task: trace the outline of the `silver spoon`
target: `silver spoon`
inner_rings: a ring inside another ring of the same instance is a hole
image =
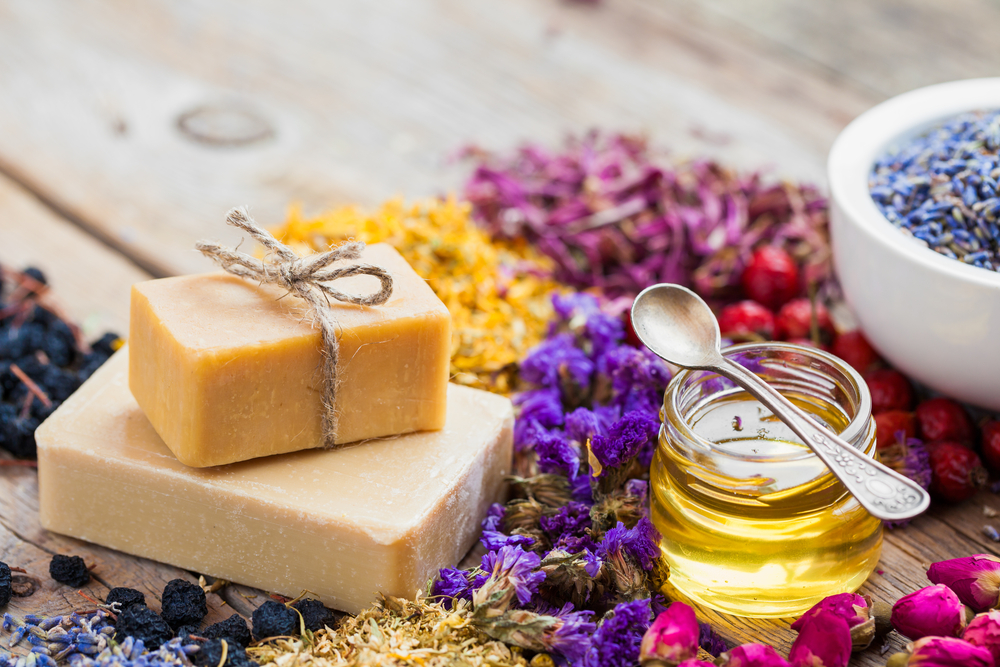
[[[705,302],[691,290],[672,284],[658,284],[645,289],[636,297],[631,310],[631,320],[637,336],[651,351],[672,364],[689,369],[713,371],[733,381],[758,400],[802,439],[867,510],[878,519],[896,521],[911,518],[929,507],[930,497],[918,484],[872,459],[813,420],[771,386],[747,369],[723,356],[720,347],[720,330],[716,318]]]

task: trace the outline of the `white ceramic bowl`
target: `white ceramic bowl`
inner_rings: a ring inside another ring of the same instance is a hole
[[[831,232],[835,265],[847,301],[867,337],[884,358],[912,378],[950,396],[980,406],[1000,410],[1000,273],[973,267],[940,255],[905,236],[882,215],[869,195],[868,179],[875,161],[890,146],[922,132],[939,121],[966,111],[1000,108],[1000,77],[952,82],[923,88],[893,98],[860,115],[838,136],[829,155],[828,172],[831,195]]]

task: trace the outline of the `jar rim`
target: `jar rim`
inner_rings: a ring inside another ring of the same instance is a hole
[[[865,381],[859,372],[842,359],[820,349],[792,343],[773,341],[732,345],[722,349],[722,354],[727,357],[749,351],[789,351],[818,359],[830,365],[847,378],[858,398],[857,408],[848,425],[840,435],[842,439],[864,451],[864,442],[861,437],[866,433],[870,425],[872,406],[871,394]],[[706,372],[699,370],[683,369],[671,379],[664,393],[663,412],[663,420],[670,418],[672,428],[676,429],[683,438],[695,444],[707,452],[725,456],[732,456],[732,452],[723,450],[720,445],[697,434],[689,422],[682,414],[682,408],[677,403],[680,392],[677,390],[692,374]],[[816,457],[815,453],[810,450],[803,452],[802,457]]]

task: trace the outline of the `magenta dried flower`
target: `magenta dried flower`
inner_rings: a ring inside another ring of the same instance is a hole
[[[994,667],[993,657],[987,649],[975,646],[961,639],[950,637],[932,637],[920,638],[908,645],[906,651],[891,656],[887,662],[886,667]]]
[[[657,616],[644,635],[640,648],[640,662],[644,663],[654,659],[668,665],[677,665],[682,662],[697,657],[701,630],[692,607],[680,602],[675,602]]]
[[[681,662],[677,667],[715,667],[714,663],[702,660],[696,659],[691,659]]]
[[[716,662],[719,667],[790,667],[790,663],[786,660],[772,647],[760,644],[751,643],[738,646],[722,654]]]
[[[1000,610],[992,610],[978,615],[970,622],[962,635],[962,639],[975,646],[987,649],[993,657],[995,664],[1000,664]]]
[[[977,613],[997,607],[1000,600],[1000,559],[990,555],[981,554],[972,556],[947,560],[935,563],[928,569],[927,577],[933,584],[944,584],[956,593],[961,601]]]
[[[960,636],[968,621],[967,609],[953,590],[942,584],[938,584],[921,589],[899,599],[892,608],[891,622],[894,628],[902,634],[912,639],[917,639],[928,636]]]
[[[871,606],[866,598],[855,593],[842,593],[826,597],[810,609],[791,625],[791,629],[798,631],[822,609],[833,613],[844,620],[850,629],[853,651],[861,651],[870,645],[875,635],[875,620],[871,613]]]
[[[840,616],[833,612],[825,609],[819,609],[797,628],[799,633],[789,652],[789,660],[794,667],[846,667],[850,659],[852,648],[851,632],[847,622]]]

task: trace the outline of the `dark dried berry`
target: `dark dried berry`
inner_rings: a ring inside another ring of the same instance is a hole
[[[174,579],[167,584],[163,592],[162,598],[161,615],[171,627],[176,628],[186,625],[198,625],[207,613],[207,605],[205,592],[201,587],[182,579]]]
[[[933,498],[950,502],[960,502],[973,496],[986,485],[988,474],[976,453],[961,443],[948,441],[927,444],[932,473],[932,478],[929,490]]]
[[[201,644],[201,649],[192,656],[194,664],[198,667],[217,667],[222,660],[222,639],[212,639]],[[225,667],[256,667],[257,663],[249,658],[242,646],[234,645],[227,640]]]
[[[59,554],[53,556],[49,568],[50,576],[56,581],[76,588],[80,588],[86,585],[90,579],[90,573],[83,559],[79,556],[67,556]]]
[[[116,603],[119,613],[135,605],[141,605],[145,606],[145,598],[143,593],[135,589],[124,587],[117,587],[110,590],[106,598],[105,603],[109,605]]]
[[[268,600],[260,607],[254,611],[252,616],[253,630],[253,636],[258,639],[262,639],[270,637],[294,635],[298,634],[299,618],[298,614],[284,605],[272,600]]]
[[[292,605],[302,615],[302,619],[307,630],[315,632],[321,629],[326,625],[332,625],[334,621],[334,617],[331,611],[324,606],[319,600],[311,599],[304,599],[297,602]]]
[[[157,614],[144,605],[133,605],[120,614],[117,619],[115,640],[121,643],[128,635],[142,641],[147,649],[154,650],[172,638],[174,634],[169,625]]]
[[[213,624],[207,627],[201,635],[209,639],[225,639],[232,644],[234,643],[244,647],[248,646],[252,640],[250,629],[245,620],[238,614],[234,614],[225,620]]]
[[[7,564],[0,562],[0,609],[9,603],[13,593],[12,586],[12,576],[10,568]]]
[[[176,629],[175,636],[180,638],[187,643],[195,640],[190,640],[191,635],[200,636],[199,629],[199,625],[184,625]]]
[[[91,344],[92,352],[102,355],[105,359],[111,356],[117,349],[121,347],[121,338],[117,333],[107,332],[102,337]]]
[[[35,267],[27,267],[22,272],[24,275],[43,285],[47,285],[47,279],[44,273],[39,269]]]

